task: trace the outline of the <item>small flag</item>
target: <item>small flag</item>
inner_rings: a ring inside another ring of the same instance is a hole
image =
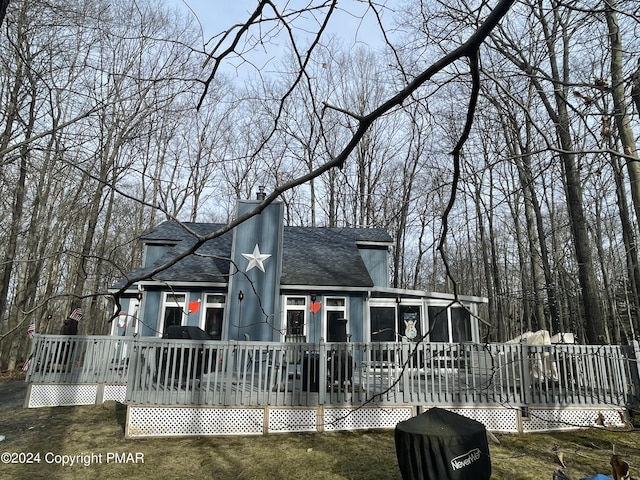
[[[68,318],[78,321],[82,320],[83,316],[83,314],[82,309],[78,308],[75,308],[71,313]]]
[[[35,329],[36,327],[35,322],[31,322],[28,327],[27,330],[27,336],[31,339],[33,339],[35,334]]]

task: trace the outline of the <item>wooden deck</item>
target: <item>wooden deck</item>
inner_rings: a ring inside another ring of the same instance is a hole
[[[624,407],[638,404],[638,346],[587,346],[573,345],[529,346],[521,344],[472,344],[356,343],[326,344],[168,340],[155,338],[38,336],[35,341],[27,382],[34,384],[113,384],[126,385],[126,404],[242,406],[379,405],[551,406],[566,407],[579,405]]]
[[[126,437],[139,438],[158,436],[217,435],[389,428],[427,408],[438,405],[482,422],[491,430],[521,432],[593,425],[596,418],[604,417],[608,426],[623,427],[626,409],[639,406],[638,343],[628,346],[604,346],[496,344],[338,343],[326,344],[165,340],[156,338],[36,336],[27,379],[28,385],[26,407],[91,404],[111,400],[127,403]]]

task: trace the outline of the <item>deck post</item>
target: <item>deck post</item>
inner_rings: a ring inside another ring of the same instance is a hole
[[[411,402],[411,388],[410,384],[411,380],[411,376],[410,372],[413,365],[412,359],[410,358],[411,350],[411,345],[408,340],[407,337],[403,336],[401,342],[401,348],[402,352],[399,364],[399,370],[398,372],[401,376],[403,400],[406,402]]]
[[[140,348],[136,340],[132,346],[130,355],[128,368],[127,375],[127,383],[125,399],[127,403],[134,399],[135,392],[138,390],[137,385],[136,373],[138,369],[139,360],[140,352]]]
[[[532,392],[533,384],[532,386],[530,371],[531,373],[530,362],[529,347],[526,343],[522,342],[519,344],[520,356],[520,365],[521,391],[520,398],[524,406],[528,406],[532,401]]]
[[[636,405],[640,402],[640,345],[639,341],[634,339],[631,343],[632,347],[633,355],[629,365],[631,381],[633,386],[632,393],[628,396],[636,398],[628,398],[626,402]]]
[[[327,346],[324,340],[324,338],[320,338],[319,347],[319,357],[318,359],[319,363],[318,372],[319,370],[318,379],[319,377],[318,383],[319,387],[318,398],[318,405],[324,405],[326,401],[327,387],[328,383],[327,366],[328,361],[327,352]]]
[[[240,373],[240,360],[239,356],[240,354],[238,342],[237,340],[229,340],[229,348],[226,349],[226,355],[225,355],[223,371],[226,373],[223,391],[223,405],[234,405],[233,396],[234,372],[238,371],[238,377]]]

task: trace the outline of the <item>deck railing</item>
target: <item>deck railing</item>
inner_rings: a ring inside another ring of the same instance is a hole
[[[571,345],[530,346],[522,344],[459,344],[392,342],[368,343],[277,343],[273,342],[168,340],[155,338],[37,335],[27,381],[35,383],[127,383],[126,401],[131,404],[256,406],[383,405],[415,405],[602,406],[638,405],[640,386],[638,380],[638,346],[593,346]]]
[[[43,335],[35,335],[33,350],[30,358],[26,381],[34,383],[68,383],[72,384],[95,383],[126,383],[128,374],[128,365],[133,337]]]

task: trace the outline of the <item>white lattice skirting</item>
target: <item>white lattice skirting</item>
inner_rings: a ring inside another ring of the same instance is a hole
[[[219,407],[196,406],[190,407],[147,405],[128,405],[126,432],[128,437],[218,435],[357,430],[370,429],[392,429],[400,422],[432,407],[426,404],[418,408],[410,406],[382,406],[361,408],[349,407]],[[491,431],[514,432],[529,432],[574,429],[594,426],[600,416],[605,426],[625,427],[626,413],[623,408],[532,408],[524,412],[518,407],[441,407],[481,422]],[[106,401],[126,402],[126,384],[30,384],[26,404],[27,408],[100,404]]]
[[[448,408],[448,410],[478,421],[484,424],[488,430],[493,431],[519,433],[566,430],[592,427],[597,425],[596,421],[601,413],[604,420],[604,425],[615,428],[625,427],[626,412],[620,408],[605,409],[589,408],[553,408],[537,409],[533,408],[528,411],[528,416],[523,416],[521,408],[471,408]]]
[[[333,431],[369,429],[392,429],[399,422],[409,418],[418,412],[411,406],[352,408],[324,407],[311,408],[295,407],[240,408],[236,407],[186,407],[143,405],[128,405],[126,436],[130,438],[169,436],[245,435],[269,433]],[[527,432],[582,428],[594,426],[599,415],[603,414],[605,426],[620,427],[624,425],[621,415],[622,409],[603,410],[599,409],[532,409],[527,417],[522,416],[520,409],[496,408],[459,408],[451,407],[447,409],[480,422],[492,431],[511,432]],[[430,407],[425,406],[418,411],[424,411]]]
[[[238,408],[146,406],[128,405],[126,436],[130,438],[165,436],[243,435],[285,432],[306,432],[392,428],[400,421],[410,418],[414,409],[410,407],[344,408]]]
[[[126,398],[127,386],[125,385],[120,384],[116,385],[104,385],[103,395],[102,402],[110,401],[114,401],[122,403],[126,403]]]
[[[446,408],[449,410],[460,415],[470,418],[484,424],[487,430],[502,432],[519,432],[520,413],[520,409],[498,408],[476,408],[468,407],[466,408]]]
[[[28,408],[63,406],[86,405],[100,404],[106,401],[116,401],[124,404],[126,397],[126,385],[118,384],[101,385],[95,384],[31,384],[28,391],[27,404]]]
[[[557,409],[550,409],[531,409],[529,413],[529,417],[522,419],[522,431],[526,433],[529,432],[559,430],[567,430],[595,426],[597,418],[601,415],[604,419],[602,424],[616,428],[625,427],[626,412],[622,409],[579,409],[575,408]]]
[[[375,408],[362,408],[358,409],[350,408],[324,408],[324,420],[323,427],[325,431],[355,430],[366,429],[384,429],[395,428],[396,424],[413,417],[413,408],[408,406],[403,407]]]

